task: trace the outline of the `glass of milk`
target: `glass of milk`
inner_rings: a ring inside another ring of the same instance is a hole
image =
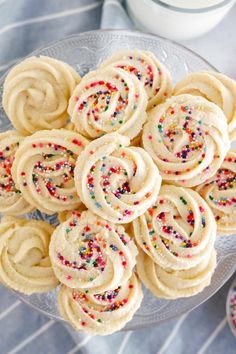
[[[224,17],[232,7],[236,0],[126,0],[126,4],[129,15],[134,22],[137,28],[141,29],[147,32],[151,32],[177,41],[182,41],[194,38],[202,35],[214,28]]]

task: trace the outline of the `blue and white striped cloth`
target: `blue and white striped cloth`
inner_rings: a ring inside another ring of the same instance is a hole
[[[77,353],[90,354],[217,354],[236,354],[236,342],[228,327],[225,315],[225,301],[230,282],[228,282],[219,292],[208,301],[190,313],[157,326],[142,330],[116,333],[107,337],[92,337],[76,333],[62,324],[49,319],[33,310],[22,303],[8,290],[0,286],[0,354],[73,354]],[[20,58],[28,54],[38,47],[71,34],[101,28],[131,28],[132,24],[119,0],[108,0],[104,2],[97,0],[39,0],[0,0],[0,75]]]

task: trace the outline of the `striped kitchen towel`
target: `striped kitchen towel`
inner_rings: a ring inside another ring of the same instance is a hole
[[[105,337],[92,337],[75,332],[62,324],[49,319],[33,310],[22,303],[8,290],[0,285],[0,354],[73,354],[77,353],[92,354],[210,354],[236,354],[236,342],[228,327],[225,315],[225,301],[230,282],[228,282],[219,292],[208,301],[190,313],[153,327],[137,331],[121,332]],[[104,2],[97,0],[4,0],[0,0],[0,76],[17,61],[37,48],[71,34],[101,28],[133,28],[120,0],[108,0]]]

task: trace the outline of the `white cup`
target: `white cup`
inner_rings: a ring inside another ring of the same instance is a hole
[[[179,41],[188,40],[202,35],[214,28],[224,17],[232,7],[236,0],[164,0],[160,1],[156,0],[126,0],[126,4],[129,15],[134,22],[137,28],[147,32],[151,32],[167,38]]]

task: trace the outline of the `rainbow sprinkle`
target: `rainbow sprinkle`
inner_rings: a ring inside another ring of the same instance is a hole
[[[32,181],[38,194],[42,194],[41,181],[47,190],[50,196],[59,200],[65,202],[69,199],[74,199],[73,195],[63,195],[62,193],[63,189],[69,187],[74,177],[74,171],[77,155],[70,150],[63,146],[57,144],[51,143],[33,143],[32,145],[33,149],[43,149],[43,152],[41,154],[42,159],[37,161],[34,165],[33,170],[32,177]],[[23,186],[26,187],[27,185],[27,171],[21,171],[20,175],[23,181]],[[82,146],[82,142],[77,139],[72,139],[72,143],[79,147]],[[55,164],[54,161],[55,157],[57,158]]]
[[[78,252],[77,250],[78,257],[73,261],[66,259],[62,253],[58,251],[57,257],[58,261],[64,266],[71,269],[81,271],[81,270],[88,271],[94,268],[100,272],[104,271],[107,264],[107,254],[109,254],[108,248],[113,252],[118,254],[120,258],[122,266],[125,268],[127,264],[127,260],[123,251],[119,247],[119,243],[114,244],[115,241],[113,239],[113,243],[107,238],[103,238],[99,233],[94,233],[91,228],[91,225],[86,224],[80,232],[78,240]],[[130,240],[126,234],[114,229],[105,221],[99,219],[96,221],[96,225],[113,233],[115,232],[117,236],[126,247]],[[66,223],[65,228],[66,235],[69,235],[77,226],[79,222],[80,214],[74,214],[72,218]],[[90,277],[87,280],[91,282],[95,279]]]
[[[19,143],[15,143],[10,145],[5,146],[4,150],[0,150],[0,162],[1,178],[2,182],[0,184],[0,193],[3,192],[10,192],[21,193],[20,191],[16,189],[15,184],[12,178],[11,170],[14,159],[14,154],[17,149],[19,145]]]

